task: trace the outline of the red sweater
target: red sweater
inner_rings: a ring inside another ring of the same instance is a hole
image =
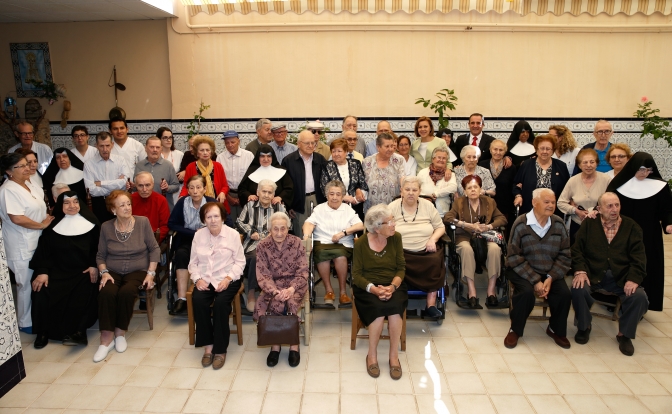
[[[170,214],[167,199],[157,192],[152,192],[149,198],[143,199],[138,192],[132,193],[132,209],[134,215],[147,217],[154,232],[158,229],[160,229],[160,241],[163,241],[169,230],[168,227],[168,221]]]
[[[214,175],[213,186],[214,184],[214,198],[216,198],[222,191],[225,195],[229,193],[229,188],[223,167],[219,162],[213,161],[214,165],[213,167]],[[180,193],[180,198],[188,195],[187,183],[191,177],[197,174],[196,162],[192,162],[187,167],[185,171],[184,182],[182,189]],[[227,212],[231,212],[228,203],[225,200],[224,205]]]

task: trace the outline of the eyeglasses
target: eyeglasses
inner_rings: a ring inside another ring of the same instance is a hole
[[[651,173],[653,172],[653,168],[648,168],[641,166],[638,170],[638,172],[644,172]]]
[[[20,169],[28,167],[28,164],[23,164],[21,165],[17,165],[12,168],[14,169]]]
[[[355,142],[359,139],[357,138],[347,138],[346,140],[349,142]]]
[[[173,136],[172,135],[170,136],[163,136],[162,135],[161,140],[173,140]]]
[[[281,130],[277,131],[274,131],[271,133],[275,134],[279,134],[286,133],[289,131],[285,130]]]
[[[390,220],[386,222],[381,223],[381,225],[385,225],[392,226],[396,224],[396,223],[394,219]]]
[[[309,131],[313,134],[320,134],[321,132],[321,130],[313,129],[312,129]]]
[[[624,159],[628,156],[626,155],[615,155],[615,154],[610,156],[610,159]]]
[[[76,138],[83,138],[87,137],[87,134],[75,134],[71,137]]]
[[[599,130],[594,132],[596,133],[594,134],[599,135],[608,135],[612,133],[614,131],[610,130]]]
[[[314,142],[305,142],[299,141],[300,144],[311,147],[317,145],[317,143],[313,141]]]
[[[34,132],[19,132],[18,135],[21,136],[33,136],[34,134]]]

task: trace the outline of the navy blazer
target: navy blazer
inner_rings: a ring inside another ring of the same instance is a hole
[[[298,150],[286,156],[285,156],[281,164],[288,172],[294,185],[294,190],[293,201],[287,210],[293,210],[298,213],[304,214],[306,188],[305,181],[306,183],[305,165]],[[321,154],[314,152],[312,162],[312,172],[316,196],[318,205],[327,201],[322,192],[320,187],[322,170],[326,167],[327,161]]]
[[[459,136],[455,141],[455,149],[451,148],[455,154],[458,158],[454,164],[453,162],[454,167],[463,163],[460,157],[460,153],[463,147],[471,144],[472,136],[470,133]],[[481,140],[479,144],[479,148],[481,151],[481,155],[479,161],[491,160],[491,155],[489,149],[491,144],[496,138],[485,133],[482,134]]]
[[[514,197],[519,194],[523,197],[523,203],[520,209],[520,215],[524,214],[532,210],[532,193],[537,187],[536,158],[526,160],[521,164],[513,181],[513,185],[512,190]],[[566,163],[557,159],[552,158],[551,190],[556,194],[556,202],[570,177],[568,172]],[[555,215],[562,218],[564,214],[556,207]],[[516,185],[522,182],[522,189]]]

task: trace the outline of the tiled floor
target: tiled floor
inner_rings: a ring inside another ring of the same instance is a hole
[[[98,331],[89,331],[90,347],[65,347],[53,342],[40,351],[32,347],[33,335],[22,335],[28,377],[0,401],[0,413],[93,413],[172,412],[195,413],[421,413],[672,413],[672,239],[667,238],[666,243],[667,277],[665,312],[649,312],[640,324],[633,357],[621,356],[614,337],[617,332],[617,323],[596,318],[590,342],[582,346],[574,343],[573,314],[569,317],[572,346],[569,350],[560,349],[544,334],[545,324],[530,322],[517,348],[508,351],[502,344],[509,325],[506,311],[460,311],[451,301],[449,315],[443,325],[417,320],[408,321],[407,351],[400,355],[404,376],[396,383],[389,378],[386,357],[389,343],[382,341],[380,347],[381,377],[370,379],[365,370],[366,340],[358,340],[356,351],[350,350],[350,311],[315,311],[311,345],[301,348],[301,365],[293,369],[287,365],[287,349],[282,351],[280,364],[271,370],[264,365],[268,349],[256,347],[255,325],[248,319],[244,324],[244,346],[238,346],[232,338],[225,366],[221,371],[200,368],[201,350],[188,345],[186,319],[169,317],[163,299],[157,302],[153,331],[149,331],[145,317],[135,316],[128,334],[128,349],[123,355],[112,351],[105,362],[94,364],[91,359],[97,347]]]

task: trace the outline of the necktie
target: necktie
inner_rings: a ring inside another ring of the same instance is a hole
[[[348,153],[348,156],[347,154],[348,159],[352,159],[353,158],[353,154],[352,153]]]
[[[475,136],[474,135],[473,140],[471,145],[476,146],[477,146],[477,137]]]

